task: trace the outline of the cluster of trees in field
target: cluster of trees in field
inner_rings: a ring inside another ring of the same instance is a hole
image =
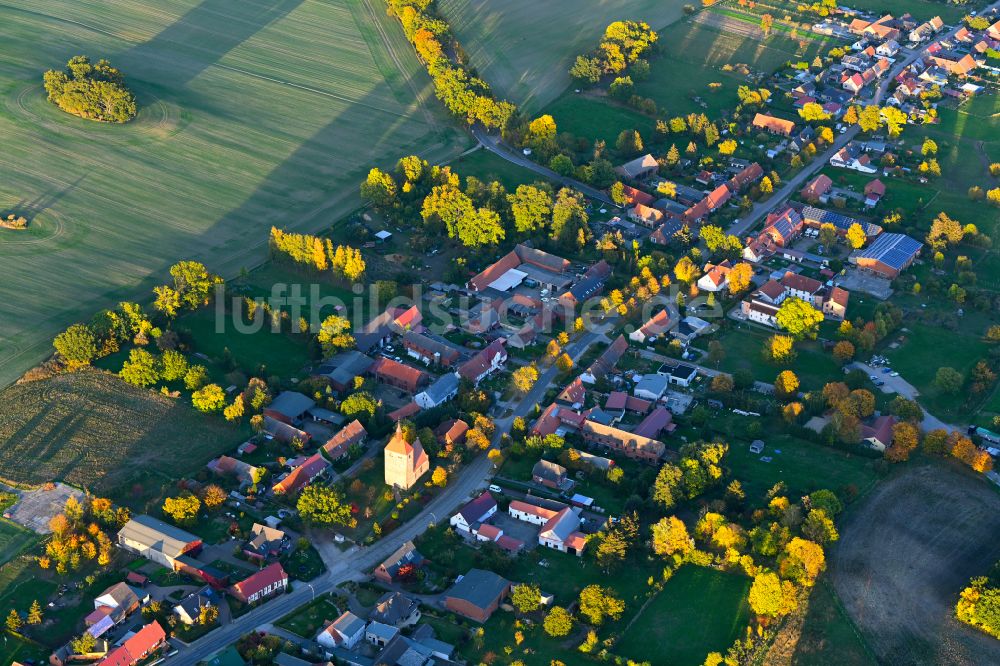
[[[415,156],[401,158],[392,172],[373,168],[361,186],[361,197],[390,218],[399,221],[410,219],[419,214],[423,222],[423,235],[429,238],[438,237],[445,234],[470,249],[494,247],[511,236],[539,238],[543,236],[564,247],[582,248],[590,239],[585,197],[569,187],[555,191],[548,183],[538,182],[531,185],[519,185],[512,194],[498,181],[486,183],[474,177],[467,177],[463,188],[460,177],[447,167],[430,166],[425,160]]]
[[[28,225],[28,221],[26,217],[9,213],[5,218],[0,218],[0,227],[12,229],[25,229]]]
[[[431,0],[389,0],[389,12],[401,22],[405,34],[424,63],[433,80],[437,96],[453,114],[472,124],[478,122],[490,129],[503,129],[518,110],[511,102],[497,100],[486,82],[471,73],[465,63],[465,57],[461,47],[452,35],[450,26],[436,11]]]
[[[272,226],[270,233],[269,246],[272,257],[287,258],[297,265],[321,272],[329,270],[348,281],[358,281],[364,274],[366,265],[360,250],[346,245],[334,246],[331,240],[307,234],[289,233]]]
[[[138,112],[135,97],[127,87],[122,73],[104,58],[93,64],[87,56],[79,55],[70,59],[65,70],[49,70],[43,75],[44,86],[50,101],[66,112],[83,118],[106,122],[124,123],[132,119]]]
[[[956,605],[956,615],[959,620],[979,629],[1000,640],[1000,562],[998,562],[989,575],[973,578],[968,586],[961,591],[959,600]]]
[[[578,81],[590,84],[597,83],[604,75],[619,75],[627,70],[640,76],[648,75],[649,63],[642,57],[653,48],[658,39],[658,34],[645,22],[627,20],[614,22],[608,25],[598,47],[589,54],[578,56],[569,71],[570,75]]]

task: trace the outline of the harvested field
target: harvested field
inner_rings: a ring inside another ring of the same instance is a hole
[[[841,540],[831,555],[830,567],[834,588],[865,640],[880,662],[901,666],[912,664],[963,665],[1000,663],[1000,642],[957,622],[952,615],[958,593],[970,577],[984,573],[1000,556],[1000,495],[986,480],[944,462],[912,467],[879,485],[848,517],[841,528]]]
[[[432,96],[429,80],[397,23],[377,0],[13,0],[0,5],[0,136],[4,137],[4,176],[0,181],[0,211],[17,211],[30,217],[28,230],[0,232],[0,384],[7,384],[50,352],[50,339],[61,329],[123,299],[145,300],[173,262],[196,258],[229,278],[263,260],[270,225],[300,231],[319,231],[359,204],[358,184],[372,166],[390,167],[402,155],[416,152],[435,162],[457,154],[469,142]],[[125,125],[103,124],[70,116],[45,100],[41,73],[80,53],[109,58],[123,72],[141,107],[137,118]]]
[[[113,375],[95,369],[9,387],[0,392],[0,403],[9,406],[0,413],[0,477],[16,483],[38,484],[58,479],[100,494],[120,489],[146,470],[168,479],[190,473],[226,449],[238,444],[245,431],[227,424],[220,418],[200,415],[186,404],[151,391],[131,387]]]
[[[572,83],[568,71],[577,56],[596,48],[606,26],[616,20],[644,20],[657,30],[681,18],[684,0],[606,0],[588,4],[583,12],[578,0],[506,0],[499,2],[488,0],[441,0],[440,7],[469,57],[471,63],[499,95],[534,112],[558,97]]]

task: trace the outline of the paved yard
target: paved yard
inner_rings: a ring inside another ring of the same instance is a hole
[[[890,281],[852,268],[848,268],[846,275],[836,280],[837,284],[848,291],[855,292],[863,292],[871,295],[880,300],[887,300],[893,293]]]
[[[82,503],[85,494],[76,488],[60,483],[56,483],[51,486],[47,485],[35,490],[22,490],[3,487],[18,494],[20,498],[17,504],[10,508],[6,514],[8,518],[17,523],[40,534],[47,534],[51,532],[48,525],[51,518],[61,512],[67,500],[72,496]]]
[[[525,550],[531,550],[538,546],[538,535],[539,527],[512,517],[507,513],[497,511],[491,522],[499,528],[503,530],[504,534],[513,538],[523,541],[525,544]]]

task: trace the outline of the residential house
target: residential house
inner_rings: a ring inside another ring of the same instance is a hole
[[[456,446],[463,444],[470,426],[467,422],[461,419],[451,419],[439,425],[433,432],[438,442],[445,447]]]
[[[801,190],[800,194],[802,198],[808,201],[819,201],[829,193],[832,188],[833,184],[832,180],[824,174],[821,174],[812,180]]]
[[[329,650],[339,646],[351,651],[365,636],[366,622],[349,611],[345,611],[342,615],[321,630],[316,637],[316,643]]]
[[[340,430],[323,445],[322,450],[331,461],[335,461],[347,454],[352,446],[361,446],[366,442],[368,433],[359,420],[355,419]]]
[[[369,617],[371,621],[395,627],[402,628],[416,624],[419,620],[421,615],[417,601],[400,592],[391,592],[386,593],[378,599]]]
[[[627,214],[630,220],[650,228],[656,227],[664,219],[664,213],[659,210],[641,204],[637,204],[629,209]]]
[[[416,549],[412,541],[407,541],[396,550],[373,571],[373,576],[378,580],[386,584],[391,584],[398,581],[401,576],[401,569],[403,575],[420,567],[424,563],[424,558]]]
[[[304,420],[309,409],[315,406],[315,401],[311,398],[300,393],[292,391],[281,391],[263,410],[263,415],[293,426],[297,426]]]
[[[195,555],[202,548],[202,540],[198,537],[165,522],[147,515],[133,516],[117,534],[117,544],[122,548],[175,571],[179,569],[178,558],[187,555]]]
[[[666,333],[671,328],[671,319],[668,309],[665,308],[654,315],[644,324],[639,328],[629,334],[629,340],[643,344]]]
[[[582,380],[578,377],[573,380],[557,395],[556,400],[557,403],[572,407],[578,405],[582,405],[586,397],[586,390]]]
[[[266,470],[249,464],[241,460],[228,456],[224,455],[210,461],[206,466],[212,472],[220,476],[231,476],[237,479],[241,487],[251,485],[255,483],[257,479],[262,477]]]
[[[633,434],[651,439],[657,439],[663,431],[671,432],[676,429],[676,425],[672,421],[672,414],[664,407],[658,406],[644,418],[642,422],[633,429]]]
[[[388,625],[373,621],[369,623],[365,630],[364,637],[367,642],[379,647],[384,647],[399,634],[399,629],[393,626]]]
[[[592,445],[620,452],[629,457],[649,462],[657,462],[663,457],[666,446],[661,442],[647,437],[643,437],[615,427],[600,424],[585,420],[581,425],[580,433],[584,441]]]
[[[331,464],[318,452],[307,458],[273,486],[272,491],[277,495],[291,495],[299,491],[326,473]]]
[[[569,482],[566,468],[556,463],[541,459],[532,467],[532,481],[537,484],[550,488],[560,490],[565,488]]]
[[[819,281],[806,276],[787,271],[780,281],[781,285],[784,289],[786,296],[790,296],[798,298],[812,304],[814,297],[822,288],[823,284]]]
[[[460,358],[460,353],[456,348],[432,338],[424,334],[408,331],[402,337],[402,343],[408,355],[427,364],[449,368],[456,364]]]
[[[271,597],[284,592],[288,584],[288,576],[280,563],[275,562],[239,582],[232,585],[227,592],[243,604],[256,604]]]
[[[890,39],[876,47],[875,51],[877,55],[887,58],[892,58],[900,51],[900,44],[894,40]]]
[[[865,201],[865,206],[870,208],[876,206],[885,194],[886,190],[885,185],[879,179],[875,179],[866,184],[864,189]]]
[[[489,520],[497,512],[497,504],[490,492],[483,492],[479,496],[465,504],[459,511],[450,518],[450,525],[460,532],[469,534],[480,524]]]
[[[356,350],[348,350],[335,355],[316,368],[315,374],[327,378],[332,388],[337,391],[343,393],[352,389],[356,378],[365,374],[374,362],[372,358]]]
[[[668,387],[669,379],[659,374],[646,374],[636,384],[633,393],[637,397],[654,402],[658,401],[665,393]]]
[[[98,666],[134,666],[144,661],[148,657],[167,644],[167,635],[157,621],[153,621],[140,629],[127,639],[117,648],[108,653],[98,664]]]
[[[432,409],[454,398],[457,394],[460,384],[459,374],[450,372],[441,376],[437,379],[421,392],[414,396],[414,402],[424,409]]]
[[[872,163],[870,156],[865,153],[859,144],[855,142],[850,142],[831,157],[829,161],[831,166],[853,170],[863,173],[876,173],[878,170],[877,166]]]
[[[214,594],[208,586],[199,590],[191,593],[182,598],[172,609],[173,614],[177,616],[182,623],[188,625],[193,625],[201,622],[201,617],[202,609],[217,606],[212,601]]]
[[[458,368],[458,374],[463,378],[467,379],[476,385],[491,374],[502,368],[507,361],[508,357],[503,339],[497,339],[480,352]]]
[[[385,482],[388,486],[408,490],[425,474],[429,471],[430,465],[429,457],[416,437],[412,443],[407,441],[398,421],[396,431],[384,449],[384,474]]]
[[[615,168],[615,172],[624,179],[635,181],[644,179],[657,173],[659,164],[651,154],[647,154],[625,163]]]
[[[249,537],[243,547],[243,553],[252,561],[261,562],[277,558],[291,544],[284,531],[254,522],[251,528]]]
[[[884,452],[892,443],[893,427],[896,422],[895,417],[888,415],[884,415],[875,418],[861,425],[861,443],[871,449]]]
[[[265,415],[263,418],[264,423],[263,432],[273,439],[283,443],[290,444],[295,441],[303,445],[308,444],[311,440],[311,434],[270,416]]]
[[[714,292],[721,292],[728,288],[728,276],[732,269],[731,263],[727,260],[717,264],[707,263],[704,267],[704,273],[697,282],[698,288],[703,291]]]
[[[698,373],[697,368],[684,364],[679,364],[671,368],[668,377],[669,383],[689,388],[696,378]]]
[[[904,234],[892,233],[883,233],[866,248],[851,255],[849,261],[857,265],[859,269],[893,280],[914,262],[922,249],[923,244]]]
[[[633,412],[639,414],[646,414],[652,406],[652,402],[628,394],[622,391],[612,391],[607,398],[605,405],[605,410],[609,412],[617,412],[623,415],[625,411]]]
[[[581,381],[588,384],[593,384],[597,381],[604,378],[614,369],[621,357],[628,348],[628,341],[620,334],[601,354],[580,377]]]
[[[633,205],[640,204],[648,206],[652,204],[655,200],[655,197],[643,191],[624,184],[622,191],[626,205]]]
[[[579,529],[581,523],[580,518],[580,509],[575,507],[565,507],[543,525],[538,534],[539,545],[565,552],[581,556],[586,546],[586,536]]]
[[[418,369],[398,362],[392,359],[380,356],[369,369],[369,373],[378,381],[409,393],[416,393],[418,389],[426,380],[426,374]]]
[[[148,595],[133,588],[123,581],[109,587],[94,599],[94,611],[85,618],[85,625],[92,626],[107,618],[111,621],[111,626],[117,625],[139,609],[142,604],[149,599]]]
[[[761,129],[770,133],[790,137],[794,131],[795,125],[793,121],[781,119],[764,113],[757,113],[753,119],[751,124],[753,128]]]

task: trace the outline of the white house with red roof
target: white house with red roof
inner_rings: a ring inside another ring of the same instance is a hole
[[[498,338],[468,361],[459,366],[457,372],[463,378],[467,379],[476,385],[491,374],[502,368],[508,359],[504,339]]]
[[[275,562],[239,582],[229,587],[229,594],[241,602],[247,604],[254,604],[281,593],[288,587],[288,576],[279,562]]]

